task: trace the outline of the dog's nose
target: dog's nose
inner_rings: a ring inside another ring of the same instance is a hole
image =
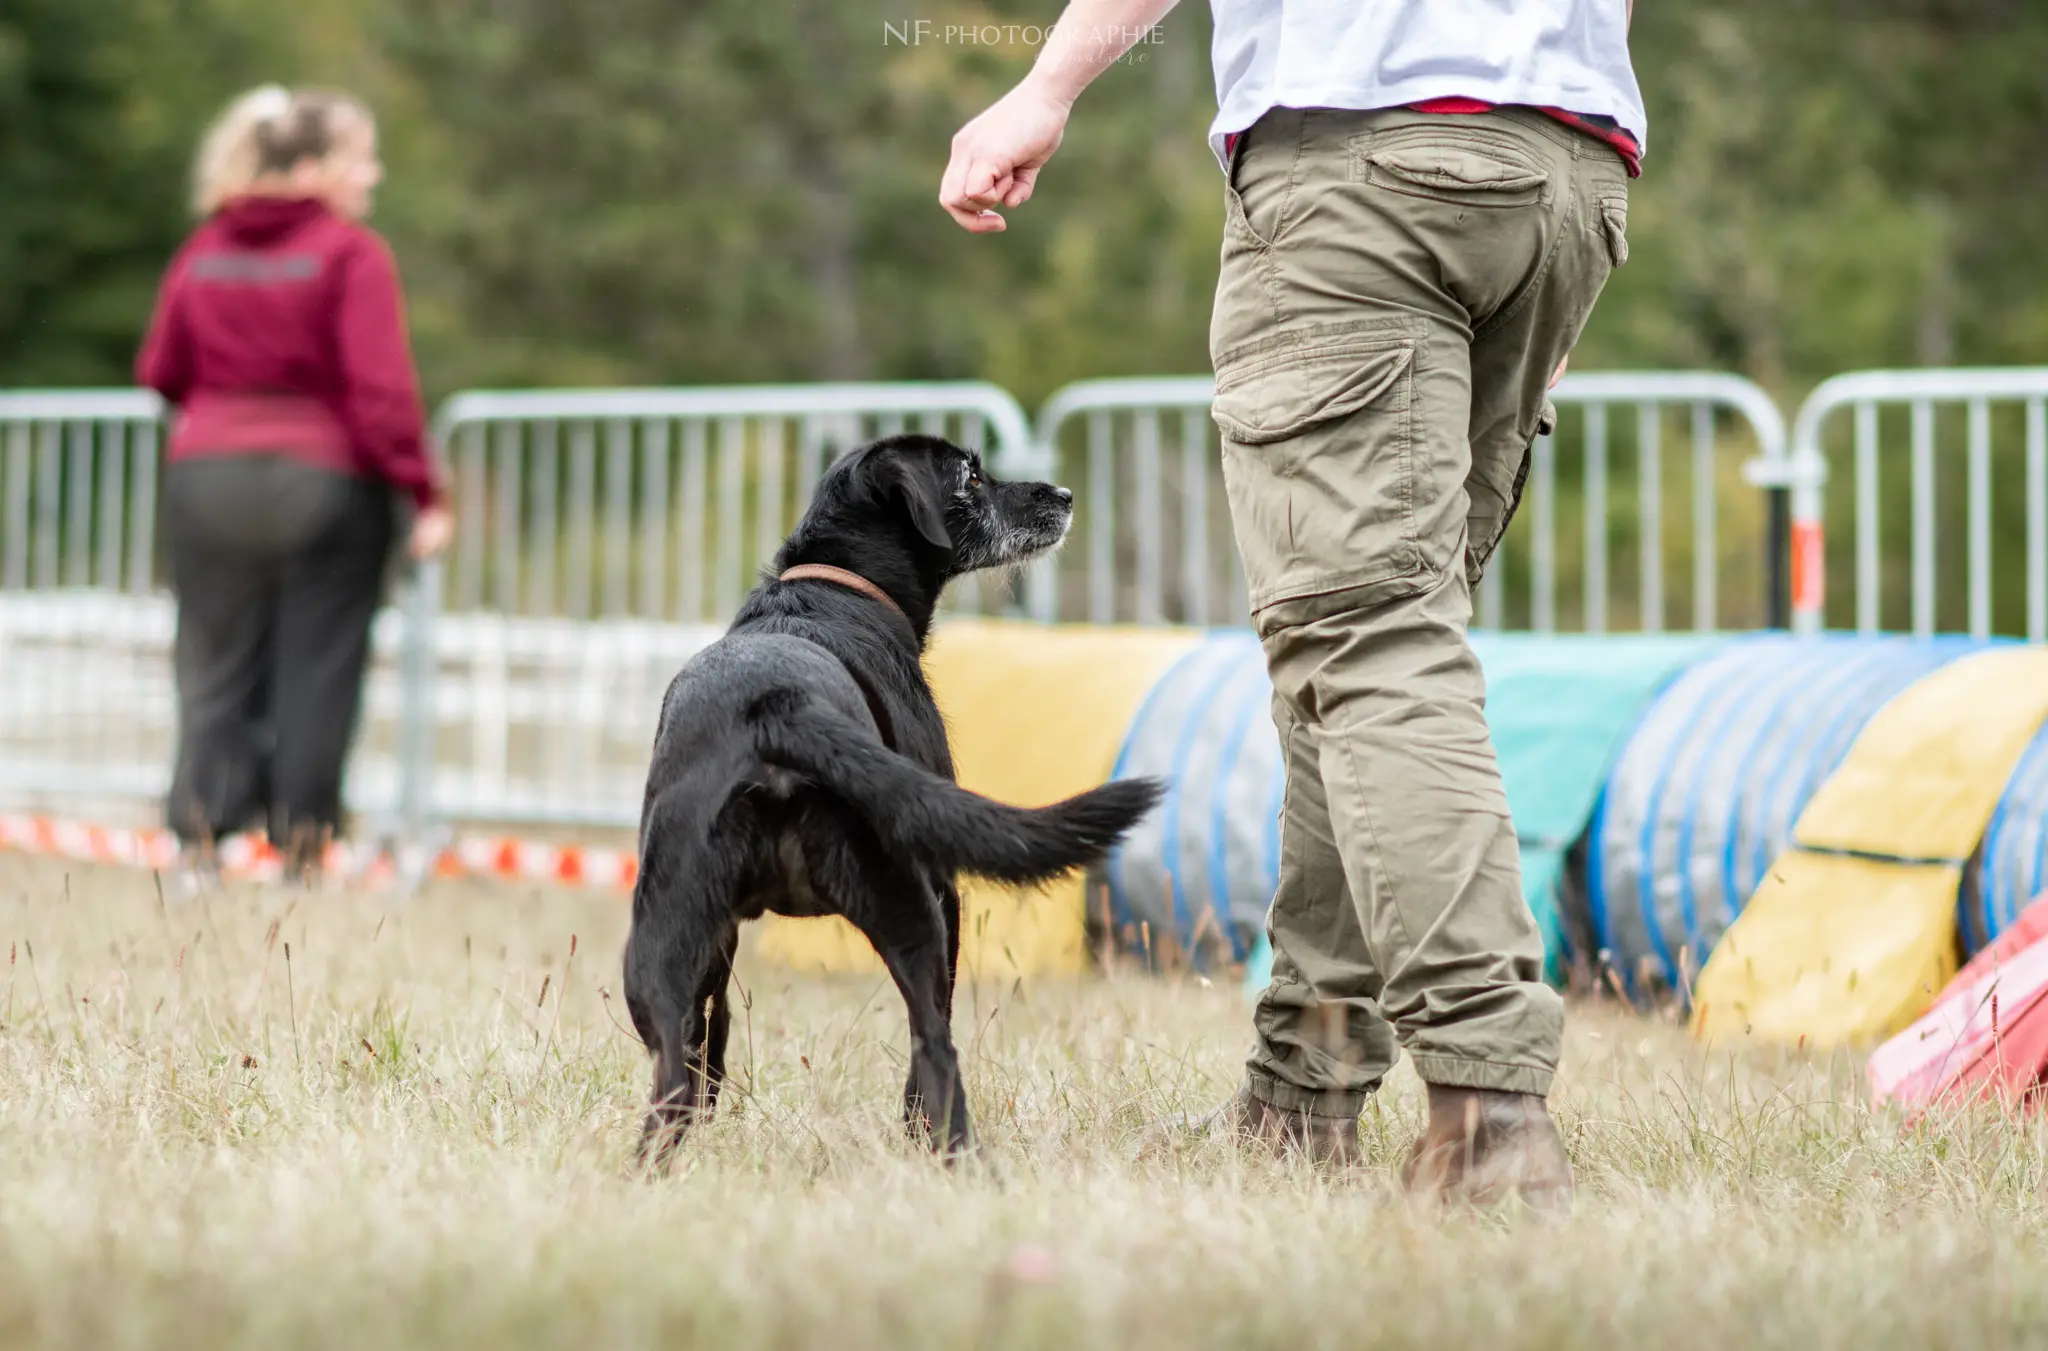
[[[1054,491],[1058,499],[1063,506],[1070,506],[1074,496],[1070,489],[1063,487],[1056,487]]]

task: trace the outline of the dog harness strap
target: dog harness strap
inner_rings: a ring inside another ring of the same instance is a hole
[[[908,625],[910,621],[899,605],[880,587],[865,577],[846,569],[824,564],[802,564],[790,568],[779,575],[778,581],[817,580],[826,581],[842,585],[882,604]]]

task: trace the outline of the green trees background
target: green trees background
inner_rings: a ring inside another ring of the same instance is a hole
[[[968,238],[933,205],[951,131],[1023,71],[1033,51],[944,40],[946,25],[1046,22],[1053,0],[808,0],[296,0],[5,0],[0,6],[0,385],[121,383],[161,265],[185,229],[184,172],[199,128],[228,96],[264,77],[355,86],[380,108],[390,173],[377,216],[407,271],[422,369],[429,386],[987,376],[1030,400],[1078,375],[1201,371],[1220,220],[1217,173],[1201,137],[1212,107],[1206,6],[1187,0],[1148,44],[1089,91],[1036,199],[1000,238]],[[1746,372],[1789,397],[1829,371],[1881,363],[2036,362],[2048,351],[2048,6],[2009,0],[1643,1],[1633,43],[1653,117],[1651,155],[1632,207],[1632,264],[1616,278],[1579,353],[1582,367],[1711,366]],[[924,43],[891,37],[925,18]]]
[[[215,0],[0,0],[0,386],[124,384],[160,269],[186,230],[185,171],[202,126],[230,96],[265,78],[355,88],[379,110],[388,174],[375,220],[398,250],[430,400],[462,387],[981,377],[1005,385],[1029,407],[1072,378],[1202,372],[1221,223],[1220,176],[1203,139],[1213,107],[1207,6],[1191,0],[1087,94],[1037,196],[999,237],[966,236],[934,204],[951,132],[1022,75],[1036,49],[947,39],[947,28],[1048,23],[1060,0]],[[2048,5],[2039,0],[1640,0],[1631,44],[1653,119],[1647,172],[1632,192],[1630,264],[1615,277],[1574,359],[1578,369],[1672,367],[1729,369],[1758,379],[1789,409],[1826,374],[1872,365],[2048,363]],[[1759,504],[1730,481],[1725,623],[1762,620]],[[1904,473],[1885,471],[1886,623],[1904,622]],[[2025,502],[2001,487],[1994,506],[1999,575],[2022,564]],[[1830,492],[1830,569],[1846,578],[1853,541],[1844,491]],[[1942,539],[1960,539],[1961,455],[1942,456]],[[1940,621],[1960,622],[1962,569],[1944,566]],[[1999,422],[1996,475],[2017,483],[2016,429]],[[1996,600],[1999,629],[2019,624],[2020,590],[2005,585]],[[1580,484],[1565,471],[1559,519],[1572,520]]]

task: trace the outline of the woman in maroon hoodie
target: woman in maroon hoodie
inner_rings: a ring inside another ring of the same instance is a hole
[[[177,408],[164,485],[166,535],[178,616],[175,658],[180,736],[167,814],[197,870],[210,873],[214,841],[259,821],[284,848],[288,875],[309,878],[340,821],[342,770],[357,721],[370,633],[397,527],[396,505],[411,500],[410,552],[422,558],[444,548],[453,529],[430,453],[394,261],[382,238],[362,224],[381,173],[371,115],[349,96],[268,86],[236,100],[206,137],[194,175],[200,224],[169,266],[136,374]]]

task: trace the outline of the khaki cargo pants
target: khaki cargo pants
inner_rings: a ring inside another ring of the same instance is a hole
[[[1239,140],[1228,181],[1226,229],[1211,338],[1226,481],[1254,617],[1268,660],[1287,771],[1279,883],[1268,920],[1275,973],[1254,1014],[1258,1040],[1247,1064],[1253,1093],[1283,1110],[1354,1116],[1405,1046],[1426,1082],[1546,1094],[1560,1053],[1562,1002],[1542,981],[1542,938],[1520,892],[1518,848],[1485,719],[1483,674],[1466,639],[1472,588],[1517,506],[1552,373],[1575,342],[1611,269],[1625,260],[1626,168],[1611,148],[1539,114],[1515,109],[1475,115],[1276,109]]]

